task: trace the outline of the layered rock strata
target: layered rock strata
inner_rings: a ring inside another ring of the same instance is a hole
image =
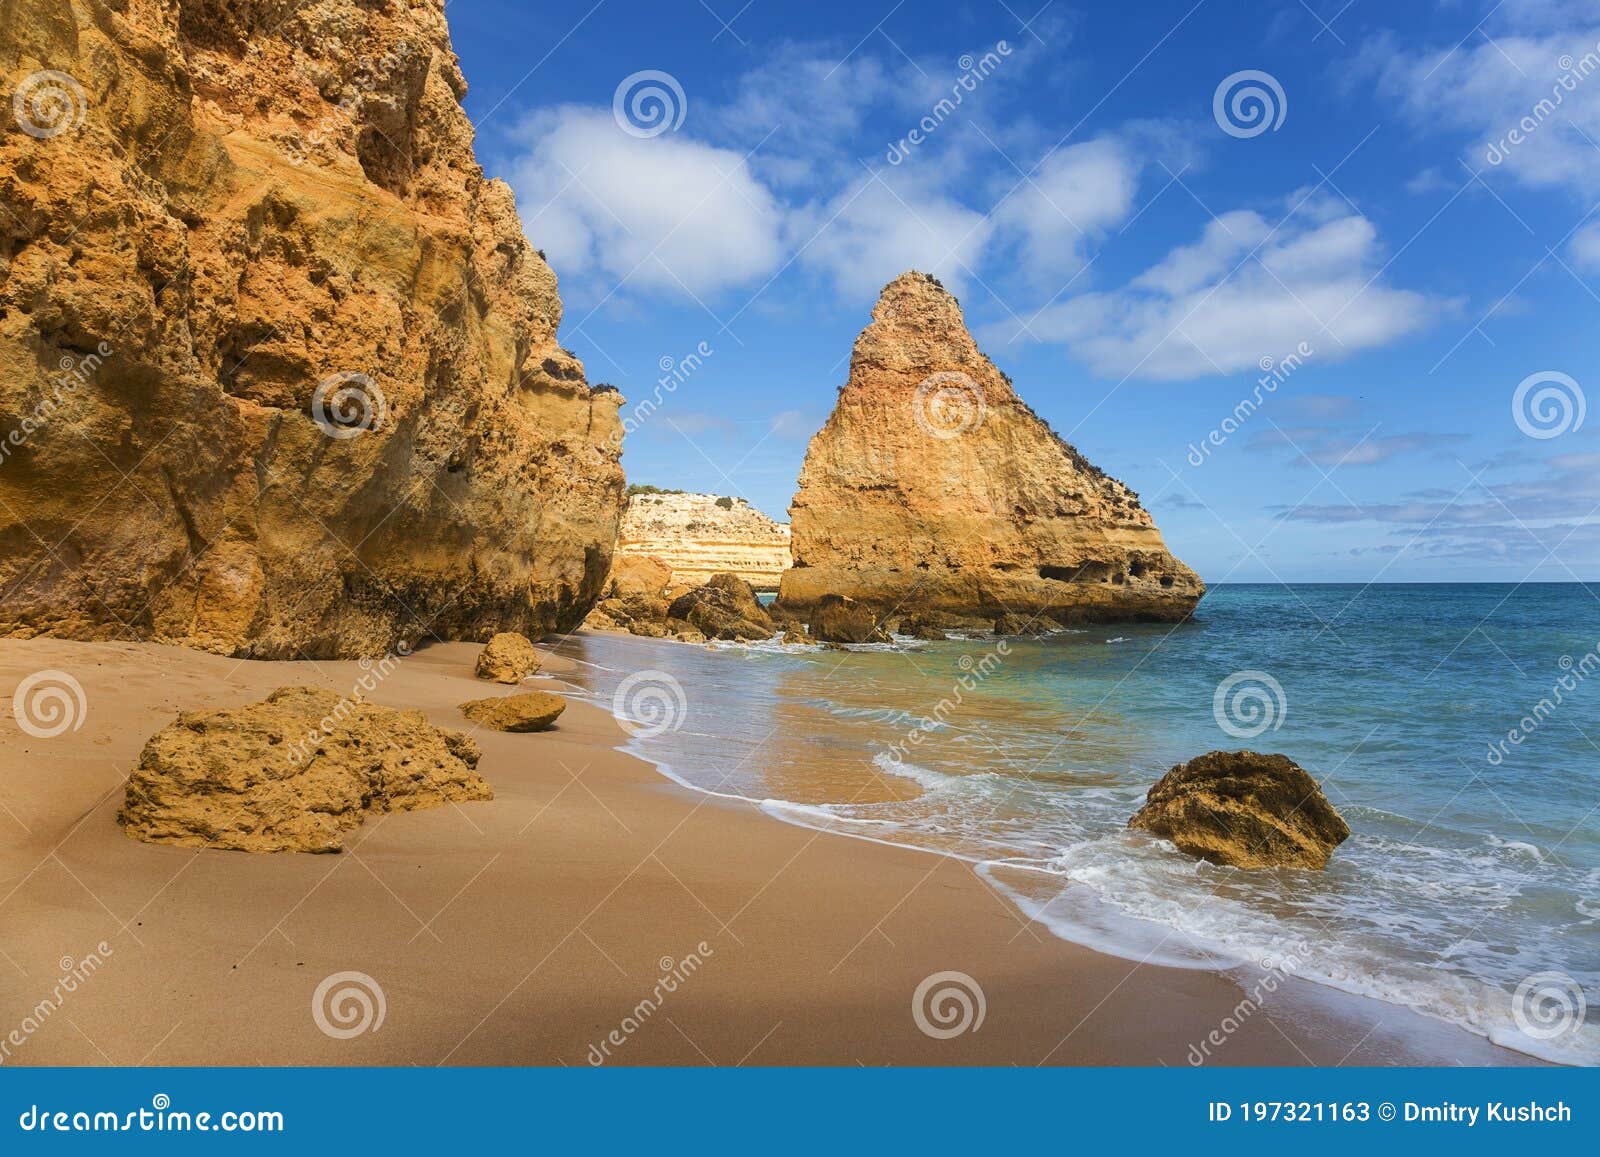
[[[717,573],[731,573],[761,591],[777,591],[781,574],[791,565],[789,526],[774,521],[739,498],[702,494],[660,492],[631,495],[623,516],[617,550],[618,558],[654,558],[670,567],[673,586],[700,586]]]

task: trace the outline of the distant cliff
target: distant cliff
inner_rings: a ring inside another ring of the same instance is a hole
[[[1036,416],[970,336],[956,300],[927,275],[908,272],[887,285],[855,345],[847,382],[828,421],[810,444],[792,508],[794,566],[783,575],[779,604],[801,614],[827,594],[849,596],[883,613],[929,611],[966,615],[1046,615],[1056,620],[1177,620],[1189,615],[1205,589],[1196,574],[1172,555],[1135,493],[1087,461]]]
[[[776,591],[781,574],[790,565],[789,526],[774,521],[740,499],[707,494],[661,493],[636,493],[630,497],[623,516],[617,551],[618,557],[655,557],[672,568],[672,586],[699,586],[716,573],[732,573],[760,591]]]
[[[536,634],[575,627],[598,595],[608,570],[623,498],[617,393],[589,390],[581,364],[556,343],[561,310],[554,273],[525,240],[509,188],[480,172],[442,0],[303,2],[6,0],[0,29],[0,157],[0,634],[153,639],[257,658],[380,654],[398,639],[483,638],[502,628]]]

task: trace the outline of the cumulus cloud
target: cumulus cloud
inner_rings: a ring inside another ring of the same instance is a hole
[[[1173,380],[1255,369],[1264,357],[1277,359],[1306,342],[1319,360],[1332,360],[1388,343],[1425,325],[1435,308],[1423,295],[1389,286],[1381,276],[1381,250],[1374,225],[1362,215],[1331,213],[1326,203],[1316,203],[1273,225],[1253,211],[1230,212],[1208,224],[1194,244],[1181,246],[1119,290],[1083,294],[1041,311],[1027,322],[1033,337],[1063,342],[1097,372],[1110,376]]]
[[[783,261],[784,206],[751,172],[743,154],[693,139],[680,131],[642,140],[620,130],[609,110],[564,106],[529,117],[517,134],[525,149],[511,164],[507,177],[516,192],[525,231],[549,256],[566,283],[602,297],[617,287],[701,296],[764,278]]]
[[[1015,241],[1020,266],[1037,282],[1054,280],[1057,285],[1078,273],[1086,260],[1086,243],[1127,218],[1133,207],[1141,165],[1126,142],[1110,137],[1066,147],[1051,154],[1001,204],[994,214],[997,227]]]
[[[944,195],[882,174],[863,176],[839,195],[796,215],[791,234],[804,264],[827,274],[845,295],[870,299],[897,275],[913,267],[934,275],[958,291],[970,281],[968,271],[976,268],[995,227],[992,219]]]

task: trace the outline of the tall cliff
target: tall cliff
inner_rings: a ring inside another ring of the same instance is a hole
[[[699,493],[637,493],[629,499],[622,520],[616,557],[654,557],[672,569],[670,583],[675,586],[700,586],[716,573],[732,573],[759,591],[777,591],[781,574],[790,564],[789,527],[767,517],[740,499]]]
[[[791,511],[794,567],[783,575],[779,603],[801,613],[826,594],[848,595],[880,611],[931,610],[963,615],[1044,614],[1061,621],[1177,620],[1189,615],[1205,589],[1195,573],[1171,555],[1135,493],[1088,462],[1034,414],[967,332],[958,303],[935,280],[908,272],[886,286],[853,350],[849,379],[830,418],[809,446]]]
[[[7,0],[0,21],[0,459],[0,633],[167,640],[246,657],[345,656],[380,652],[398,639],[483,637],[502,628],[536,634],[575,626],[600,592],[623,502],[617,394],[589,390],[581,364],[555,342],[561,311],[554,274],[524,239],[509,188],[482,175],[461,101],[465,88],[437,0]]]

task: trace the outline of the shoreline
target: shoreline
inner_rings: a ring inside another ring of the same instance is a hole
[[[454,704],[498,690],[471,676],[476,644],[433,644],[405,659],[368,697],[473,735],[496,800],[370,819],[339,856],[260,855],[151,846],[128,839],[114,822],[122,781],[146,739],[179,711],[241,704],[300,682],[346,692],[366,669],[356,662],[245,662],[163,645],[31,640],[0,641],[0,686],[8,692],[39,668],[69,670],[84,685],[88,706],[81,729],[48,740],[26,738],[7,715],[7,746],[20,753],[0,792],[0,823],[15,834],[0,852],[0,1037],[51,994],[62,964],[108,946],[105,962],[3,1060],[6,1064],[588,1064],[603,1043],[603,1064],[1193,1064],[1190,1051],[1231,1026],[1202,1059],[1219,1064],[1539,1063],[1404,1008],[1285,984],[1249,1009],[1250,977],[1134,963],[1061,940],[991,887],[967,861],[882,841],[820,831],[774,815],[761,806],[683,786],[640,757],[617,749],[627,736],[606,710],[572,695],[557,730],[528,736],[485,732],[461,717]],[[320,983],[356,971],[382,987],[382,1026],[346,1040],[324,1034],[311,1013]],[[982,1021],[946,1038],[935,1007],[915,1016],[913,994],[941,973],[958,973],[982,992]],[[523,687],[556,690],[575,664],[541,646],[544,669]]]

